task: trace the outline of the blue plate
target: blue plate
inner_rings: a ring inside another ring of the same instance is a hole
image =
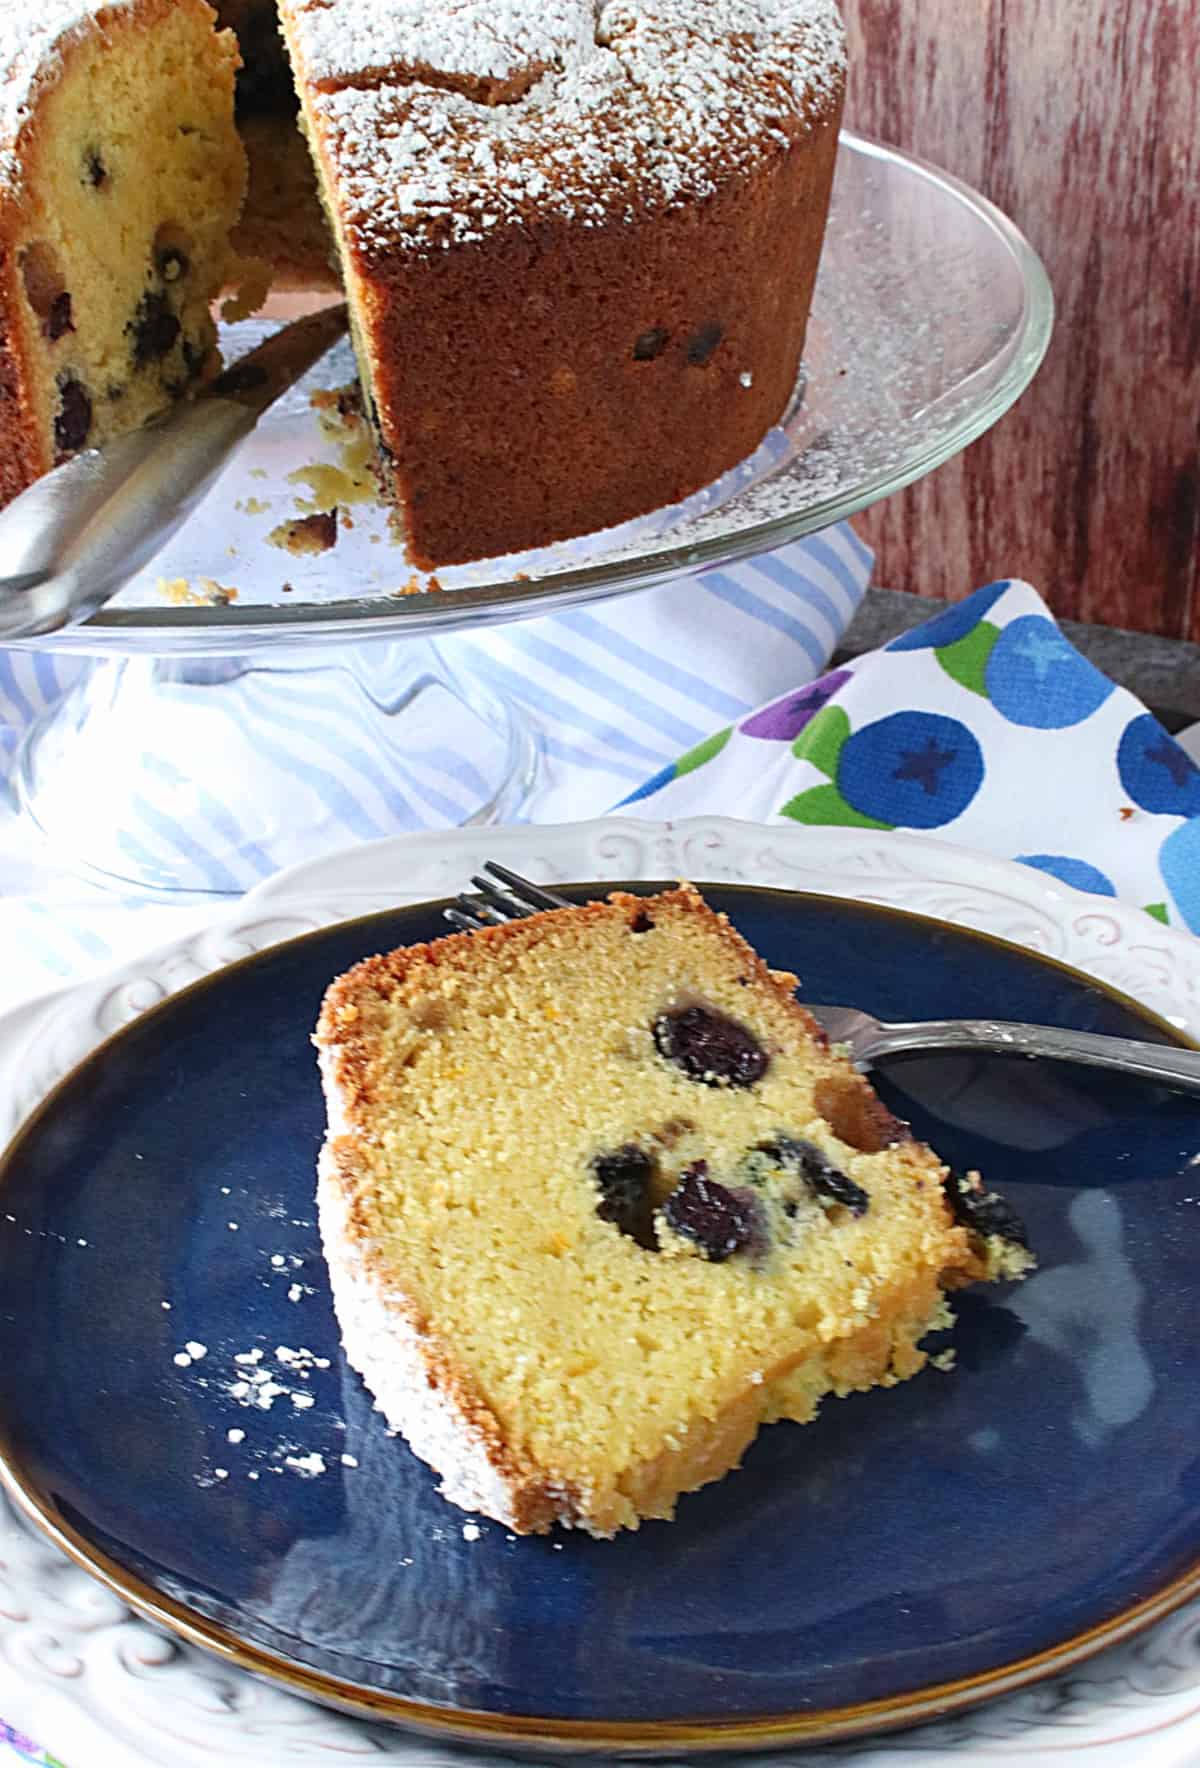
[[[682,1501],[677,1519],[604,1544],[568,1534],[519,1541],[485,1518],[475,1523],[437,1497],[435,1476],[391,1436],[341,1358],[313,1216],[314,1165],[324,1117],[309,1037],[327,981],[367,953],[443,932],[436,905],[337,926],[252,958],[168,1000],[97,1051],[57,1089],[0,1167],[0,1440],[8,1489],[64,1545],[146,1614],[331,1703],[461,1735],[626,1747],[757,1745],[901,1724],[1054,1669],[1156,1616],[1200,1587],[1200,1364],[1196,1356],[1196,1226],[1200,1219],[1200,1107],[1145,1086],[1045,1064],[972,1056],[894,1063],[880,1091],[956,1167],[980,1166],[1025,1214],[1042,1269],[1025,1285],[960,1300],[956,1371],[827,1405],[815,1425],[765,1430],[738,1473]],[[706,891],[772,964],[800,972],[808,998],[856,1002],[884,1016],[998,1016],[1166,1039],[1167,1028],[1082,977],[1011,947],[912,916],[802,895],[712,886]]]

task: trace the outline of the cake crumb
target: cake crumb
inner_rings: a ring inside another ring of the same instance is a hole
[[[323,1456],[316,1451],[308,1454],[299,1456],[289,1455],[284,1457],[284,1465],[299,1474],[304,1478],[315,1478],[327,1471]]]
[[[469,1522],[463,1525],[462,1532],[464,1540],[471,1542],[479,1541],[483,1533],[477,1523]]]
[[[370,467],[371,455],[370,442],[364,431],[362,445],[354,450],[343,444],[343,465],[317,463],[299,468],[288,474],[288,484],[307,485],[312,497],[297,499],[301,513],[310,514],[377,500],[378,486]]]
[[[171,605],[207,607],[229,605],[238,598],[239,590],[221,584],[214,579],[201,576],[195,588],[186,577],[168,579],[160,577],[156,581],[156,591],[160,597]]]
[[[270,544],[297,556],[318,555],[330,550],[336,545],[338,517],[337,508],[288,520],[277,526],[267,537]]]
[[[200,600],[201,598],[193,596],[188,579],[183,577],[169,579],[160,577],[156,581],[156,593],[164,600],[173,605],[182,605]]]
[[[232,291],[221,304],[221,318],[229,325],[251,317],[264,306],[274,279],[274,267],[266,260],[255,256],[237,259],[233,267],[236,278]]]

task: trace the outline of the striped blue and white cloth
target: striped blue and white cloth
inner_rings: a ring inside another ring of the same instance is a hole
[[[545,754],[538,790],[522,812],[532,822],[561,822],[603,814],[711,731],[820,673],[865,592],[872,555],[847,525],[768,555],[610,603],[437,642],[371,642],[349,653],[321,646],[240,660],[127,665],[115,714],[96,726],[96,741],[77,747],[70,768],[51,769],[40,805],[47,821],[106,872],[184,878],[194,891],[242,892],[284,867],[366,839],[460,823],[489,792],[489,741],[462,701],[437,686],[423,699],[423,722],[405,721],[403,745],[389,746],[390,720],[380,715],[425,674],[435,683],[472,682],[525,711]],[[0,980],[0,1011],[18,999],[96,971],[211,918],[219,905],[195,895],[165,901],[92,884],[40,838],[11,795],[0,812],[0,902],[7,973]],[[111,675],[47,649],[0,652],[0,755],[10,767],[31,724],[66,697],[78,715],[87,693],[111,693]]]

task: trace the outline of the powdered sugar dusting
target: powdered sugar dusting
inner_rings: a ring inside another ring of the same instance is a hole
[[[498,228],[555,215],[589,226],[623,220],[708,195],[732,175],[751,170],[783,151],[833,105],[844,77],[844,36],[834,0],[606,0],[505,0],[497,6],[462,5],[436,9],[396,7],[387,0],[284,0],[290,41],[307,92],[309,119],[341,219],[354,243],[365,252],[443,246],[484,237]],[[467,74],[491,78],[494,41],[507,40],[521,20],[509,46],[526,58],[518,70],[509,56],[507,78],[523,72],[531,82],[515,102],[481,102],[467,90]],[[395,60],[384,69],[376,33],[365,30],[361,67],[352,70],[344,36],[333,54],[334,21],[385,15]]]
[[[281,1399],[288,1400],[295,1410],[308,1410],[315,1404],[313,1394],[301,1384],[308,1382],[313,1371],[329,1369],[331,1362],[305,1347],[296,1348],[278,1345],[271,1359],[259,1346],[234,1354],[232,1376],[224,1382],[225,1392],[241,1406],[267,1412]]]
[[[547,68],[561,68],[581,60],[593,47],[594,8],[575,0],[442,0],[432,7],[427,0],[300,0],[292,8],[307,75],[317,85],[365,84],[382,75],[401,73],[411,79],[457,76],[468,88],[476,82],[527,83]]]

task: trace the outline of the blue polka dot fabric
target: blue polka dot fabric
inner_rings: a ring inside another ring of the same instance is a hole
[[[1064,636],[1037,592],[1026,583],[994,582],[876,652],[837,669],[712,734],[642,786],[621,808],[655,818],[727,811],[744,819],[921,831],[1030,866],[1076,889],[1135,902],[1158,920],[1200,933],[1200,768],[1139,702],[1096,669]]]

